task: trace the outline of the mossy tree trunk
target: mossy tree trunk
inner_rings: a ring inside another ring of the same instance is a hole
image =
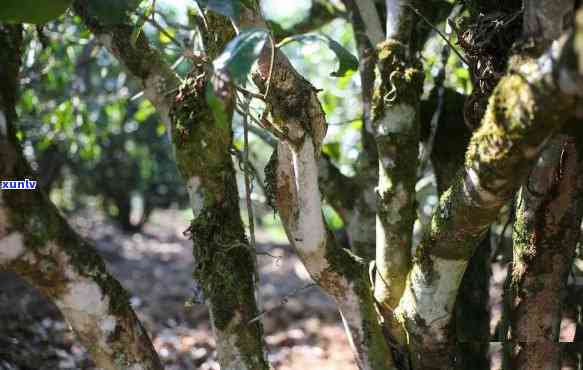
[[[559,339],[562,306],[566,291],[567,277],[573,262],[576,246],[579,239],[581,220],[583,209],[581,188],[583,181],[578,174],[582,170],[581,130],[575,126],[580,122],[570,122],[567,134],[556,135],[547,145],[518,196],[513,237],[513,259],[510,272],[508,314],[510,325],[508,352],[510,366],[517,369],[561,369],[561,351]],[[534,38],[537,50],[543,50],[562,35],[565,29],[571,28],[571,19],[575,5],[573,0],[550,1],[526,0],[523,28],[524,37]]]
[[[453,367],[451,317],[458,289],[469,259],[497,215],[500,208],[509,201],[516,190],[521,184],[546,141],[565,122],[565,116],[575,109],[575,94],[582,88],[570,81],[556,80],[552,77],[561,73],[578,80],[573,54],[578,47],[572,37],[563,48],[561,59],[563,63],[556,63],[554,71],[539,68],[550,57],[546,55],[537,60],[522,58],[512,64],[509,73],[500,80],[490,99],[487,110],[480,127],[473,135],[466,154],[464,168],[447,191],[442,195],[431,224],[431,230],[418,247],[408,279],[408,286],[398,308],[398,312],[407,328],[412,344],[414,367],[426,369],[441,369]],[[576,32],[583,32],[581,25]]]
[[[320,153],[327,125],[315,88],[299,74],[279,50],[272,51],[270,43],[265,47],[252,78],[265,97],[268,112],[280,135],[270,166],[269,187],[274,190],[274,201],[288,237],[315,282],[336,300],[360,369],[449,369],[457,366],[454,324],[456,298],[468,292],[459,288],[472,255],[479,260],[489,253],[481,247],[482,256],[475,254],[501,207],[508,203],[529,174],[548,139],[556,134],[576,107],[576,96],[583,96],[583,12],[573,35],[550,52],[536,59],[523,50],[494,88],[479,128],[452,154],[436,146],[432,155],[441,196],[424,239],[414,247],[412,240],[420,131],[420,96],[423,76],[415,45],[416,1],[387,0],[387,25],[383,40],[374,2],[346,2],[355,16],[359,14],[366,39],[360,40],[363,81],[368,85],[362,99],[373,106],[365,107],[363,140],[367,142],[363,156],[365,179],[348,179]],[[233,87],[221,72],[197,67],[182,84],[142,34],[134,42],[130,38],[133,28],[130,22],[106,26],[87,10],[88,0],[76,0],[73,7],[93,33],[132,74],[157,109],[172,135],[178,166],[187,183],[194,216],[190,229],[196,262],[195,277],[205,293],[217,339],[219,360],[224,369],[268,369],[263,348],[260,322],[249,323],[256,315],[253,252],[249,247],[239,213],[234,167],[229,153],[232,143]],[[228,20],[208,14],[207,54],[212,60],[234,34]],[[350,245],[342,245],[328,228],[323,216],[321,185],[327,190],[326,198],[348,224]],[[267,27],[254,1],[252,10],[243,5],[241,26]],[[223,107],[222,118],[214,116],[205,99],[211,81]],[[378,68],[378,89],[373,105],[371,95],[372,64]],[[351,198],[333,190],[335,181],[349,186],[357,195]],[[377,46],[378,59],[365,60],[371,45]],[[370,189],[373,180],[377,181],[378,193]],[[567,190],[556,199],[570,195]],[[447,164],[439,162],[442,153]]]
[[[490,365],[488,357],[490,330],[489,294],[490,262],[490,233],[487,233],[468,263],[468,267],[461,281],[455,304],[455,314],[454,323],[457,346],[457,368],[483,370],[489,369]],[[450,89],[445,89],[442,96],[442,105],[439,113],[431,155],[436,181],[437,190],[439,197],[451,186],[459,170],[463,167],[465,150],[469,143],[471,132],[464,122],[464,96]],[[436,109],[439,109],[437,88],[431,94],[426,104],[422,105],[421,117],[424,124],[429,125]]]
[[[134,77],[144,90],[145,95],[156,108],[171,133],[178,167],[186,182],[194,217],[189,230],[192,236],[195,261],[194,279],[202,288],[211,317],[211,322],[217,343],[218,358],[222,369],[253,370],[269,369],[264,348],[261,322],[257,320],[250,322],[259,314],[255,298],[255,255],[246,238],[243,224],[240,216],[235,172],[230,153],[232,142],[231,120],[234,106],[234,96],[229,84],[220,84],[216,78],[214,88],[221,98],[224,109],[223,119],[216,119],[206,100],[206,89],[213,75],[210,71],[196,68],[181,85],[174,73],[158,52],[151,48],[145,36],[142,32],[134,43],[131,38],[133,26],[129,21],[115,25],[104,25],[101,20],[89,11],[88,3],[95,0],[79,0],[74,2],[74,10],[93,33]],[[209,13],[206,17],[209,27],[204,36],[207,56],[212,59],[217,56],[234,35],[234,30],[228,18]]]
[[[572,264],[576,246],[580,235],[581,216],[583,212],[583,180],[579,175],[582,169],[580,137],[578,146],[575,138],[565,135],[557,135],[548,145],[519,195],[517,214],[514,230],[514,254],[512,271],[511,338],[513,344],[512,357],[513,369],[561,369],[559,340],[562,300],[566,293],[567,278]]]
[[[50,299],[60,310],[90,354],[97,367],[107,370],[159,370],[163,368],[146,332],[130,305],[129,296],[115,278],[108,273],[104,262],[91,245],[73,230],[41,189],[30,191],[17,191],[1,190],[0,195],[0,268],[12,270]],[[24,158],[21,145],[16,138],[16,118],[15,108],[21,52],[22,30],[20,26],[0,24],[0,117],[0,179],[38,180]]]

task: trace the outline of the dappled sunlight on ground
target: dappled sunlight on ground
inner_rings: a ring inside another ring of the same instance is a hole
[[[81,214],[69,220],[82,235],[94,241],[100,253],[106,260],[110,270],[132,294],[131,301],[139,316],[152,336],[153,342],[167,370],[217,369],[215,345],[208,323],[208,313],[204,305],[185,306],[185,302],[193,295],[191,242],[182,234],[189,224],[182,211],[156,211],[142,233],[131,235],[124,234],[100,217]],[[271,254],[259,256],[263,315],[269,359],[275,369],[356,370],[352,354],[333,302],[316,287],[303,288],[311,283],[299,261],[286,245],[273,245],[266,243],[268,235],[260,230],[257,234],[260,251]],[[93,369],[84,349],[80,346],[54,306],[10,273],[4,272],[0,274],[0,369]],[[287,297],[287,304],[280,304],[286,295],[299,290],[296,296]]]

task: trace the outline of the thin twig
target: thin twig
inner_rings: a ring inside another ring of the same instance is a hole
[[[259,312],[259,314],[250,320],[247,324],[251,324],[257,321],[266,314],[288,303],[290,298],[298,294],[303,291],[311,288],[317,285],[318,284],[312,283],[296,289],[282,298],[279,304],[270,309],[266,309]]]
[[[472,66],[459,51],[455,47],[445,35],[435,26],[416,8],[409,4],[405,4],[403,5],[409,8],[414,12],[431,28],[438,33],[438,34],[449,46],[455,53],[461,61],[469,67]]]
[[[246,201],[250,238],[251,248],[256,252],[257,250],[254,225],[254,220],[253,205],[251,199],[252,185],[250,176],[249,161],[249,154],[248,125],[249,107],[251,103],[251,98],[246,96],[245,107],[245,113],[243,116],[244,142],[244,171],[246,197]],[[259,283],[259,277],[257,256],[254,257],[254,268],[256,296],[256,300],[260,303]]]

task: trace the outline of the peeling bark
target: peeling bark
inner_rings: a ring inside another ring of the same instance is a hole
[[[282,52],[276,51],[271,73],[271,50],[269,45],[264,48],[253,79],[261,91],[265,91],[268,79],[271,86],[266,100],[274,123],[285,136],[278,144],[276,155],[272,157],[276,206],[290,242],[298,254],[314,281],[336,300],[360,369],[393,369],[389,345],[384,339],[373,301],[367,265],[348,250],[337,244],[325,223],[322,213],[322,201],[318,183],[320,150],[327,126],[324,113],[313,86],[296,72]],[[265,27],[263,20],[247,9],[242,24]]]
[[[159,370],[163,368],[146,332],[129,303],[129,297],[116,279],[107,272],[104,262],[92,246],[75,233],[44,193],[39,190],[27,191],[1,191],[0,196],[0,268],[13,270],[55,303],[90,354],[97,367],[108,370]],[[21,26],[0,25],[0,80],[7,83],[0,88],[0,178],[34,178],[15,136],[14,122],[17,118],[14,109],[17,92],[18,67],[20,63]]]

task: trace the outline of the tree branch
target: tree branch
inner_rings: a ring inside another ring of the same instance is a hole
[[[37,189],[32,191],[1,191],[0,196],[0,268],[13,270],[55,303],[78,336],[81,342],[90,353],[97,367],[109,370],[140,369],[159,370],[163,368],[147,334],[130,305],[128,295],[116,279],[107,272],[104,262],[91,245],[81,238],[68,224],[44,193]],[[17,91],[17,81],[22,27],[0,25],[0,79],[6,83],[0,91],[0,179],[35,179],[16,139],[14,123],[16,119],[15,106]]]
[[[349,221],[355,206],[355,196],[358,192],[358,186],[354,178],[343,175],[338,168],[332,163],[330,158],[324,154],[318,159],[318,177],[320,189],[326,200],[334,209],[339,215],[345,224]]]
[[[359,59],[359,72],[361,80],[362,110],[363,125],[360,131],[363,149],[359,154],[357,161],[357,191],[352,194],[355,199],[354,209],[346,223],[348,236],[352,250],[359,256],[367,260],[374,260],[376,251],[376,239],[375,235],[377,206],[375,188],[378,182],[378,154],[372,131],[372,100],[374,91],[375,75],[375,69],[377,61],[376,51],[370,39],[366,33],[366,27],[355,0],[343,0],[344,5],[350,12]]]
[[[189,230],[193,240],[193,252],[196,262],[194,276],[204,293],[211,315],[211,320],[216,338],[219,362],[223,368],[250,369],[256,370],[269,368],[263,347],[262,329],[259,321],[248,324],[258,312],[255,296],[254,267],[254,253],[249,246],[240,214],[235,172],[229,150],[232,144],[231,120],[233,112],[233,92],[227,83],[214,83],[215,89],[220,89],[228,124],[215,122],[213,111],[206,101],[206,88],[213,77],[205,67],[196,67],[179,87],[179,80],[158,52],[151,49],[143,32],[134,43],[131,39],[133,27],[129,22],[105,27],[94,15],[88,13],[88,2],[98,0],[76,0],[73,6],[75,11],[95,35],[141,84],[147,97],[157,109],[172,135],[178,168],[186,182],[194,217]],[[206,16],[209,29],[204,35],[207,56],[212,59],[216,57],[234,36],[234,30],[229,19],[209,12]]]
[[[371,291],[367,265],[344,248],[338,245],[325,223],[322,213],[322,201],[318,183],[320,152],[326,129],[325,115],[318,99],[316,89],[294,69],[283,53],[276,51],[273,66],[271,70],[271,46],[267,45],[262,52],[253,79],[261,91],[265,91],[267,82],[271,81],[269,93],[266,99],[273,121],[287,137],[278,143],[276,156],[272,157],[275,167],[276,205],[289,240],[315,282],[337,301],[360,369],[392,369],[391,353],[379,326]],[[263,20],[249,9],[242,18],[245,24],[257,27],[265,27]]]
[[[373,46],[381,42],[385,39],[385,34],[381,25],[379,15],[374,3],[374,0],[356,0],[355,3],[358,8],[359,12],[364,24],[365,28],[365,32]]]
[[[299,34],[311,32],[324,26],[335,19],[346,17],[346,12],[340,9],[329,0],[313,0],[309,13],[303,20],[298,23],[294,24],[291,28],[283,29],[276,22],[267,22],[273,31],[276,41],[280,41],[287,37]]]
[[[565,122],[565,116],[575,109],[575,94],[583,93],[580,61],[574,56],[582,50],[572,35],[561,49],[560,63],[553,63],[549,53],[536,60],[524,58],[515,60],[510,73],[501,79],[491,98],[481,126],[472,136],[463,171],[450,188],[441,198],[433,217],[431,230],[417,248],[407,287],[399,305],[397,314],[406,326],[414,347],[425,354],[418,364],[419,367],[431,369],[447,360],[448,328],[458,288],[469,258],[491,223],[495,220],[499,210],[510,198],[525,178],[546,141]],[[577,35],[583,34],[583,17],[577,28]]]

